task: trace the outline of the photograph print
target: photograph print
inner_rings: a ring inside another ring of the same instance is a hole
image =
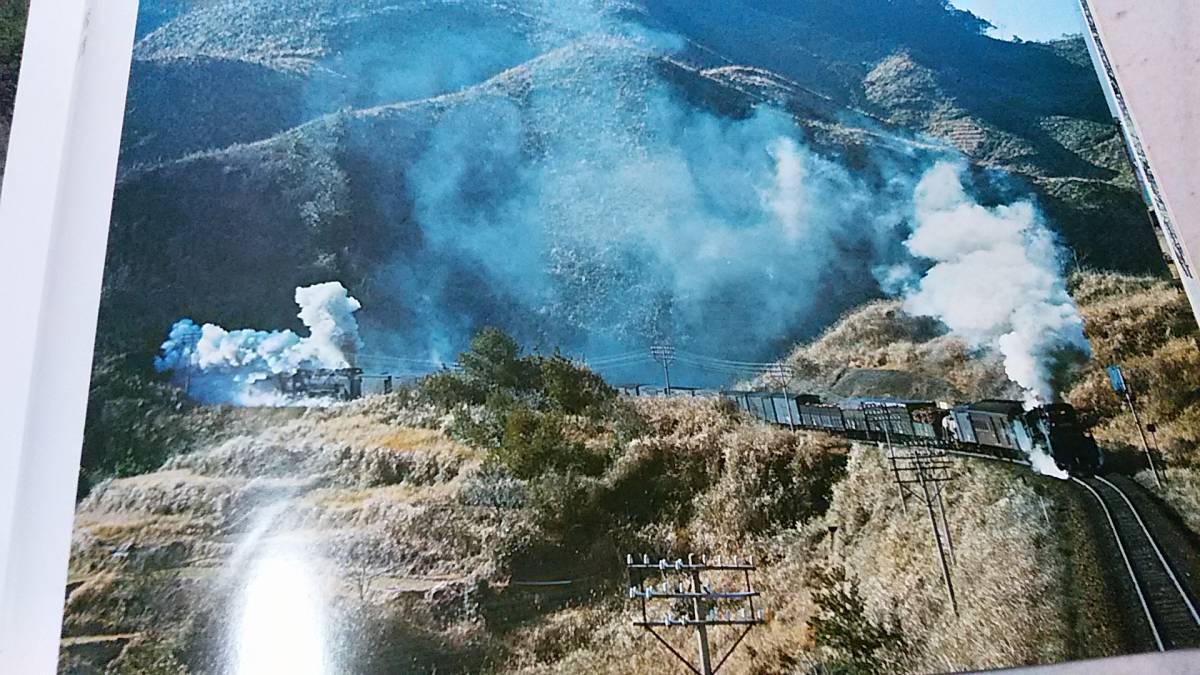
[[[941,0],[141,0],[96,334],[58,669],[68,674],[601,673],[929,673],[1026,666],[1200,645],[1200,625],[1188,581],[1200,571],[1200,361],[1195,320],[1157,235],[1075,0],[993,3]]]

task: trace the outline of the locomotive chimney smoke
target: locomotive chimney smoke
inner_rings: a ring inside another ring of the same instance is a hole
[[[975,347],[996,349],[1003,357],[1007,376],[1024,390],[1026,409],[1054,401],[1075,368],[1090,356],[1090,347],[1084,335],[1083,321],[1063,279],[1057,244],[1032,203],[1027,201],[993,207],[980,206],[967,194],[962,182],[963,166],[941,161],[925,174],[914,191],[914,230],[905,243],[910,253],[933,263],[906,295],[903,307],[912,314],[936,317]],[[1028,455],[1035,472],[1066,479],[1066,473],[1057,467],[1041,439],[1023,438],[1020,445]]]
[[[903,305],[908,313],[936,317],[976,348],[994,348],[1002,354],[1007,375],[1026,392],[1026,407],[1052,402],[1074,368],[1090,356],[1090,348],[1084,334],[1083,321],[1063,279],[1058,246],[1034,205],[1029,200],[993,207],[980,206],[966,193],[961,180],[963,166],[943,161],[928,171],[918,184],[914,194],[915,226],[905,245],[914,256],[931,261],[932,265],[908,292]]]
[[[300,309],[298,316],[309,330],[307,338],[290,331],[267,331],[244,329],[230,331],[212,324],[198,325],[188,318],[181,319],[173,325],[154,366],[161,372],[171,371],[178,383],[185,385],[192,397],[207,403],[230,403],[240,405],[269,405],[283,402],[275,392],[259,389],[258,385],[273,375],[291,373],[300,368],[343,368],[351,365],[350,359],[362,344],[354,314],[362,305],[338,282],[333,281],[295,289],[295,300]]]

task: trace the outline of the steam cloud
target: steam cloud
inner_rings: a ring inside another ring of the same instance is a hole
[[[961,181],[962,165],[940,161],[923,176],[914,195],[915,226],[905,245],[913,255],[934,263],[903,301],[908,313],[936,317],[974,346],[996,348],[1003,356],[1007,376],[1026,391],[1028,406],[1054,401],[1071,367],[1090,357],[1090,347],[1084,335],[1083,321],[1062,277],[1059,249],[1032,202],[1024,201],[990,208],[979,205],[967,195]]]
[[[273,388],[258,386],[274,375],[291,373],[300,368],[347,368],[353,355],[362,345],[354,313],[362,306],[338,281],[332,281],[296,289],[295,300],[300,309],[298,316],[309,330],[307,338],[290,331],[228,330],[213,324],[198,325],[189,318],[181,319],[174,324],[154,365],[161,372],[172,372],[177,382],[186,385],[192,398],[209,403],[231,403],[241,405],[263,405],[283,402]]]
[[[656,339],[694,351],[755,360],[773,358],[797,339],[814,334],[849,307],[879,294],[868,262],[893,254],[903,190],[872,168],[849,170],[834,154],[807,143],[791,114],[764,104],[740,117],[720,117],[687,100],[687,88],[714,87],[700,73],[683,70],[669,58],[683,45],[678,37],[651,32],[604,6],[620,3],[528,3],[528,10],[545,20],[537,25],[573,27],[549,30],[532,41],[548,45],[541,55],[455,97],[423,142],[403,180],[417,243],[396,255],[383,286],[405,303],[403,326],[371,327],[370,340],[387,351],[448,361],[484,325],[499,325],[530,347],[594,356],[644,350]],[[616,380],[656,377],[655,365],[604,372]],[[690,383],[705,384],[706,372],[683,373]],[[907,191],[915,183],[917,160],[901,156],[912,165]],[[519,82],[519,97],[508,93]]]
[[[1091,356],[1082,319],[1075,304],[1066,291],[1056,242],[1032,203],[1025,201],[990,208],[979,205],[967,195],[961,180],[962,165],[940,161],[923,176],[914,194],[915,226],[905,245],[912,254],[933,264],[904,298],[904,309],[912,314],[936,317],[975,347],[996,349],[1003,357],[1007,376],[1026,392],[1026,408],[1055,401],[1072,369]],[[1037,472],[1066,478],[1043,448],[1027,437],[1022,444]]]
[[[469,19],[453,25],[454,42],[420,38],[362,41],[327,64],[339,85],[321,86],[323,67],[308,69],[317,84],[308,91],[314,109],[330,109],[323,97],[359,82],[396,105],[360,112],[345,133],[356,160],[380,167],[378,191],[360,198],[396,227],[399,245],[389,261],[371,270],[374,314],[363,330],[378,349],[398,355],[450,361],[484,325],[500,326],[531,347],[592,356],[644,350],[651,341],[666,340],[694,352],[758,361],[778,358],[797,341],[813,336],[847,309],[881,294],[873,270],[892,270],[884,291],[906,282],[905,307],[910,313],[937,317],[976,347],[1000,350],[1010,378],[1026,391],[1029,404],[1051,400],[1069,366],[1089,353],[1078,312],[1065,292],[1053,239],[1031,202],[984,208],[966,194],[956,162],[930,164],[951,154],[873,130],[886,143],[855,146],[853,168],[839,153],[847,148],[817,145],[788,112],[763,102],[745,111],[728,88],[681,64],[684,39],[645,28],[626,2],[514,0],[471,7]],[[310,338],[286,332],[233,331],[181,321],[172,330],[158,368],[202,377],[213,389],[192,388],[219,401],[247,397],[255,382],[304,364],[336,368],[359,341],[353,314],[359,304],[338,284],[338,302],[298,299]],[[603,372],[612,380],[658,377],[655,366]],[[445,17],[423,10],[408,15],[414,36]],[[687,372],[689,384],[722,384],[728,376]],[[370,64],[404,62],[399,73]],[[914,229],[902,247],[906,216]],[[349,6],[330,2],[332,17]]]

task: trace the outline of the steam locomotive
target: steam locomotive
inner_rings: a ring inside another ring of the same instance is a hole
[[[819,430],[864,440],[888,441],[892,443],[966,449],[1007,459],[1026,460],[1037,447],[1045,450],[1059,468],[1070,473],[1086,475],[1097,472],[1103,464],[1103,455],[1093,438],[1084,431],[1073,407],[1067,404],[1049,404],[1026,410],[1019,401],[986,400],[946,408],[930,401],[860,398],[848,398],[836,404],[822,402],[818,396],[744,391],[733,391],[722,394],[734,402],[740,410],[769,423],[810,430]]]

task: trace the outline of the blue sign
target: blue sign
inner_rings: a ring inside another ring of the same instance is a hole
[[[1127,392],[1127,387],[1121,367],[1116,365],[1112,365],[1107,368],[1107,372],[1113,389],[1117,394],[1123,394]]]

